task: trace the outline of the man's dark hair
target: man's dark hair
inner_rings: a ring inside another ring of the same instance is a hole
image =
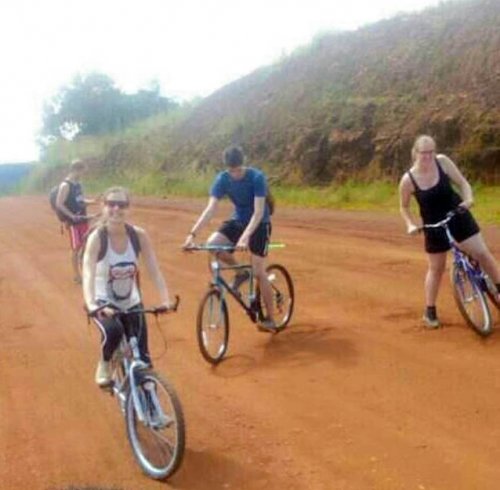
[[[244,156],[243,151],[240,147],[235,145],[231,145],[224,150],[223,155],[223,161],[226,166],[231,167],[237,167],[243,165],[244,160]]]

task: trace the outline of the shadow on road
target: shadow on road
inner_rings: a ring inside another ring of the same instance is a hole
[[[179,472],[173,478],[169,480],[169,487],[176,489],[195,490],[204,490],[212,488],[223,489],[244,489],[249,480],[256,484],[261,481],[264,487],[266,481],[269,477],[264,471],[252,464],[244,465],[239,464],[234,460],[220,452],[210,451],[196,451],[188,449],[186,452],[183,464]]]
[[[264,359],[259,363],[259,367],[266,367],[271,364],[275,365],[280,363],[284,363],[296,366],[306,365],[327,359],[337,365],[348,367],[356,363],[357,353],[354,342],[350,339],[337,336],[340,329],[336,326],[322,326],[317,323],[311,323],[301,322],[290,326],[286,331],[270,337],[268,342],[264,346]]]

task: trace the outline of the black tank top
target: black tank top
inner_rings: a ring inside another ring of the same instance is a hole
[[[408,174],[412,182],[415,189],[415,196],[420,208],[420,214],[424,224],[431,224],[439,221],[445,218],[447,213],[457,207],[462,201],[462,199],[452,186],[449,178],[442,168],[438,160],[435,159],[438,171],[439,178],[437,184],[429,189],[423,190],[419,188],[410,170]]]

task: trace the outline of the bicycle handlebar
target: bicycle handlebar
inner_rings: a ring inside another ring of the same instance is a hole
[[[446,226],[453,217],[459,214],[463,214],[467,209],[462,206],[458,206],[458,207],[451,211],[449,211],[444,219],[436,223],[430,224],[424,224],[418,227],[419,233],[425,229],[433,229],[442,227]]]
[[[101,311],[106,308],[110,308],[116,310],[119,314],[124,315],[136,314],[140,313],[147,314],[152,314],[156,316],[163,313],[172,312],[176,312],[178,308],[180,302],[180,298],[177,294],[175,297],[175,302],[173,306],[169,308],[165,306],[154,307],[148,308],[138,308],[130,310],[121,310],[115,305],[111,303],[106,303],[91,311],[92,312],[87,311],[87,315],[90,317],[94,317]]]

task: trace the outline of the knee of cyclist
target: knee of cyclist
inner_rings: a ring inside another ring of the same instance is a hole
[[[117,321],[110,321],[106,326],[107,335],[110,336],[122,338],[121,337],[124,331],[121,323]]]
[[[473,259],[474,259],[480,263],[483,263],[488,260],[489,256],[489,254],[487,250],[484,250],[482,249],[478,251],[474,251],[474,252],[472,255]]]
[[[429,272],[434,275],[439,277],[443,275],[445,271],[445,264],[440,264],[438,265],[433,265],[429,267]]]
[[[255,278],[260,281],[262,280],[266,280],[267,278],[267,277],[265,269],[254,269],[253,272]]]

